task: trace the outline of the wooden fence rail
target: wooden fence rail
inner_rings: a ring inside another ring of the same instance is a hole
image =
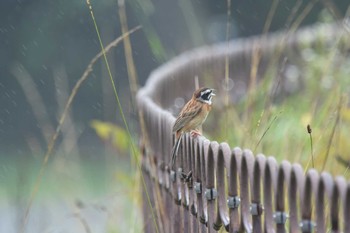
[[[179,97],[189,98],[194,88],[193,77],[197,76],[201,82],[212,82],[207,86],[216,86],[219,90],[224,77],[225,57],[229,56],[231,74],[235,82],[248,85],[245,77],[249,76],[254,49],[259,49],[261,56],[257,77],[262,78],[271,61],[272,54],[280,53],[280,57],[287,57],[290,64],[297,60],[301,52],[300,44],[312,46],[320,41],[320,37],[326,43],[344,36],[349,36],[340,25],[327,25],[301,30],[293,34],[280,33],[259,38],[246,39],[198,49],[184,54],[161,67],[152,73],[145,87],[140,90],[137,96],[138,107],[143,116],[142,129],[142,170],[148,190],[143,190],[144,197],[143,212],[146,232],[183,232],[225,232],[343,232],[350,233],[350,184],[342,177],[333,177],[327,172],[320,173],[313,169],[306,171],[299,165],[284,161],[278,163],[274,157],[267,157],[262,154],[253,155],[252,151],[231,146],[226,143],[220,143],[201,137],[194,139],[185,134],[178,157],[175,171],[169,169],[170,153],[174,143],[172,128],[175,119],[172,113],[177,111],[174,102]],[[245,93],[244,85],[235,85],[233,93]],[[181,175],[192,171],[192,178]],[[280,65],[282,59],[276,59],[276,65]],[[150,204],[147,200],[146,192],[150,195]],[[231,95],[231,100],[240,97]],[[151,211],[153,211],[156,222],[152,216]]]

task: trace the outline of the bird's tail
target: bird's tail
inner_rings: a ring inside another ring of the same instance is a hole
[[[175,168],[174,167],[175,162],[177,154],[178,154],[179,147],[182,139],[182,135],[180,135],[179,139],[176,141],[174,146],[172,150],[171,165],[171,169]]]

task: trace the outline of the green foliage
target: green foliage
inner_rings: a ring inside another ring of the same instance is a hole
[[[129,138],[127,132],[122,128],[114,124],[106,122],[99,121],[94,119],[91,123],[91,127],[95,130],[98,136],[105,141],[112,142],[110,143],[122,153],[120,154],[126,154],[130,144]]]
[[[306,169],[311,167],[311,153],[310,136],[306,130],[309,123],[312,129],[313,151],[315,162],[315,168],[320,171],[324,169],[336,175],[344,175],[349,178],[348,169],[336,162],[335,157],[339,155],[346,159],[350,160],[348,153],[350,146],[348,139],[350,135],[350,109],[348,105],[348,95],[350,88],[349,70],[350,58],[345,54],[349,45],[340,39],[332,42],[321,40],[312,46],[305,44],[301,50],[301,56],[297,57],[287,54],[288,62],[285,66],[281,81],[288,90],[284,90],[279,86],[280,93],[272,93],[277,84],[280,67],[276,64],[267,71],[263,80],[239,103],[226,109],[222,117],[230,116],[229,121],[221,120],[220,132],[225,132],[227,127],[234,129],[227,135],[221,135],[218,131],[219,140],[227,141],[232,145],[251,149],[255,153],[262,153],[275,156],[279,161],[286,159],[292,162],[301,163]]]
[[[155,59],[159,62],[163,62],[167,60],[169,56],[169,51],[167,51],[162,42],[156,31],[154,26],[150,20],[151,16],[155,13],[155,7],[151,0],[132,0],[128,2],[131,6],[131,8],[134,12],[136,17],[137,17],[138,21],[142,26],[148,43]]]

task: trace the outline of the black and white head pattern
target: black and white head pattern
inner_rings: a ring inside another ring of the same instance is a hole
[[[202,102],[206,103],[210,105],[212,104],[212,97],[216,95],[213,93],[213,89],[207,88],[201,88],[198,92],[196,97],[197,99],[198,100]]]

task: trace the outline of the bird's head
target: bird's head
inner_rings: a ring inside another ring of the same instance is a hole
[[[193,96],[196,100],[206,103],[211,105],[212,103],[212,97],[215,96],[214,89],[209,88],[205,87],[201,88],[198,88],[200,89],[196,90]]]

